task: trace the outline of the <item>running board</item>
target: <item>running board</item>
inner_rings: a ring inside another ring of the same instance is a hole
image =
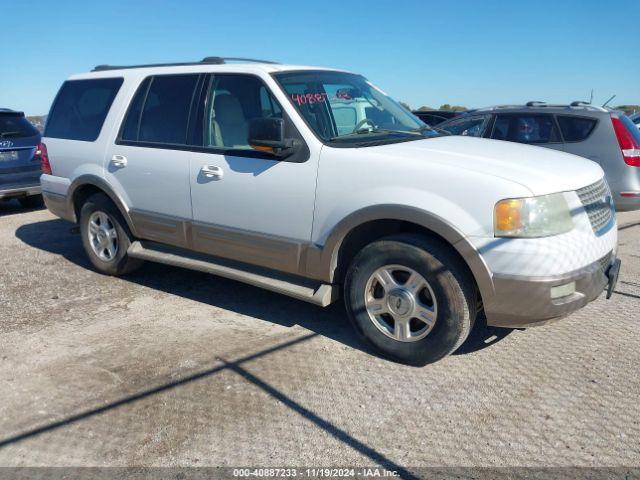
[[[174,248],[152,242],[136,241],[129,246],[127,253],[130,257],[213,274],[259,287],[282,294],[320,306],[327,306],[339,298],[339,289],[335,286],[329,284],[319,283],[286,275],[257,267],[253,267],[197,253]]]

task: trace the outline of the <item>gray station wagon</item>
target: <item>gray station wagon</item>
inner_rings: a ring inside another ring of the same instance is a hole
[[[474,136],[529,144],[558,150],[588,158],[600,164],[605,172],[618,211],[624,211],[640,209],[640,131],[629,118],[622,113],[580,102],[574,102],[569,105],[552,105],[541,102],[530,102],[525,105],[515,106],[498,106],[479,109],[470,111],[464,115],[440,124],[437,127],[454,135]]]

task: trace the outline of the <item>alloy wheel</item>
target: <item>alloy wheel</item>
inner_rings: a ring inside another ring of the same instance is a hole
[[[424,277],[414,270],[408,267],[400,265],[387,265],[377,269],[368,280],[365,292],[365,305],[371,320],[380,331],[387,336],[401,342],[411,342],[419,340],[425,337],[432,331],[437,319],[437,304],[434,292]]]
[[[102,260],[106,262],[112,261],[117,255],[119,243],[118,239],[118,235],[115,224],[107,214],[101,211],[95,211],[89,217],[87,233],[90,245],[94,253]]]

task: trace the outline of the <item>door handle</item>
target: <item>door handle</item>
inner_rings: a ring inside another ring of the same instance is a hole
[[[221,167],[210,165],[204,165],[200,170],[200,171],[205,177],[210,178],[214,178],[219,179],[223,178],[224,174],[224,173]]]
[[[115,166],[113,167],[123,168],[127,166],[127,159],[125,156],[121,155],[113,155],[111,161],[111,165]]]

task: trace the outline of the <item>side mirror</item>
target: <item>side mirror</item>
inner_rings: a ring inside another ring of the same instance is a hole
[[[279,118],[256,118],[249,121],[248,130],[248,144],[255,150],[274,154],[274,155],[283,157],[291,153],[293,145],[293,140],[285,138],[284,120]]]

